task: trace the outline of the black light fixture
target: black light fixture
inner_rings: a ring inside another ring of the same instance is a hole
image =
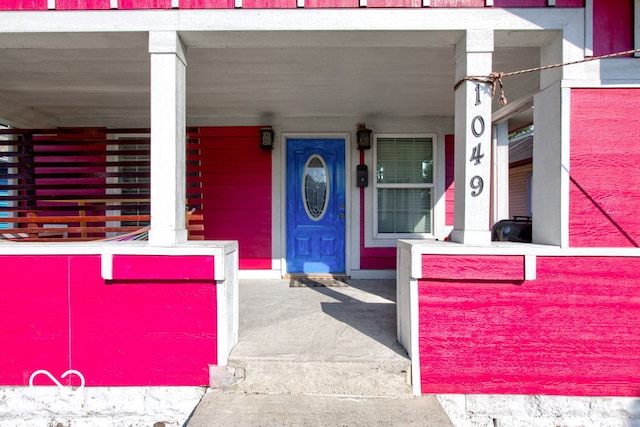
[[[366,128],[365,123],[358,123],[357,128],[356,137],[357,135],[357,142],[358,150],[366,150],[371,149],[372,145],[371,138],[372,130]]]
[[[260,143],[260,148],[267,150],[272,150],[274,147],[274,130],[270,127],[264,127],[260,129],[261,138]]]

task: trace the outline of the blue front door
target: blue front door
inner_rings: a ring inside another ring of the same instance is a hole
[[[286,165],[287,169],[286,188],[286,207],[287,223],[286,242],[287,274],[305,276],[339,274],[345,275],[345,139],[287,139]]]

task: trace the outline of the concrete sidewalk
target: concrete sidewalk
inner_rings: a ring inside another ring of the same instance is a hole
[[[289,287],[289,280],[243,280],[240,284],[240,320],[239,343],[232,352],[229,365],[235,370],[234,385],[211,390],[203,399],[188,423],[188,427],[217,426],[423,426],[453,426],[434,396],[413,397],[409,383],[410,363],[404,350],[396,341],[395,281],[389,280],[348,280],[348,287]]]

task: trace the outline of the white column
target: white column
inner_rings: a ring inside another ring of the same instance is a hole
[[[492,184],[493,189],[492,196],[492,225],[501,220],[509,218],[509,150],[508,127],[508,120],[498,124],[493,127],[493,139],[492,143],[493,155]]]
[[[489,244],[491,240],[490,225],[491,181],[491,120],[492,104],[490,84],[465,80],[455,92],[455,198],[454,229],[451,235],[451,241],[467,244]],[[456,68],[456,83],[466,76],[488,76],[492,70],[492,56],[494,41],[492,30],[469,30],[455,46]]]
[[[160,245],[172,245],[187,240],[187,234],[185,222],[186,172],[186,49],[175,31],[158,31],[149,33],[149,51],[151,55],[151,228],[149,237],[150,243]]]

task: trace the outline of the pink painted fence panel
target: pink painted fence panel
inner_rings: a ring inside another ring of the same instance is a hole
[[[569,234],[571,247],[638,247],[640,243],[640,195],[638,189],[640,185],[640,147],[637,143],[637,137],[640,132],[640,118],[637,113],[640,108],[640,89],[572,89],[571,94],[571,146]]]
[[[71,293],[72,299],[71,315],[72,333],[71,351],[74,368],[85,374],[88,386],[141,386],[145,385],[168,386],[208,385],[208,365],[217,363],[216,292],[214,283],[207,281],[179,283],[159,281],[117,282],[106,284],[100,277],[100,257],[72,257]],[[171,262],[164,267],[156,265],[161,270],[159,274],[171,275]]]
[[[494,0],[494,7],[546,7],[548,3],[548,0]]]
[[[53,273],[59,271],[66,271],[67,259],[59,257],[37,256],[0,256],[0,263],[0,385],[15,386],[28,385],[31,374],[38,370],[46,369],[58,378],[70,368],[68,346],[69,340],[68,293],[66,276]],[[33,384],[40,385],[53,385],[47,377],[39,375]]]
[[[524,256],[515,255],[511,256],[502,255],[498,256],[488,255],[479,256],[475,255],[469,255],[465,256],[457,255],[422,255],[422,277],[426,279],[447,279],[454,278],[457,280],[481,280],[504,281],[519,281],[524,280]]]
[[[640,396],[640,390],[640,277],[640,258],[538,257],[537,279],[533,281],[513,282],[446,280],[419,280],[419,334],[421,385],[423,393],[470,393],[582,395],[605,396]]]
[[[2,347],[0,354],[0,385],[28,385],[30,374],[44,368],[58,378],[69,369],[78,370],[85,376],[87,386],[192,386],[208,384],[208,365],[217,363],[217,345],[216,288],[214,280],[192,280],[187,282],[155,280],[104,281],[101,276],[101,258],[97,255],[59,256],[0,256],[0,316]],[[158,275],[170,276],[175,263],[167,263],[164,267],[156,264]],[[43,375],[36,377],[35,385],[52,385],[48,378]],[[67,382],[77,386],[78,379],[72,375]]]

